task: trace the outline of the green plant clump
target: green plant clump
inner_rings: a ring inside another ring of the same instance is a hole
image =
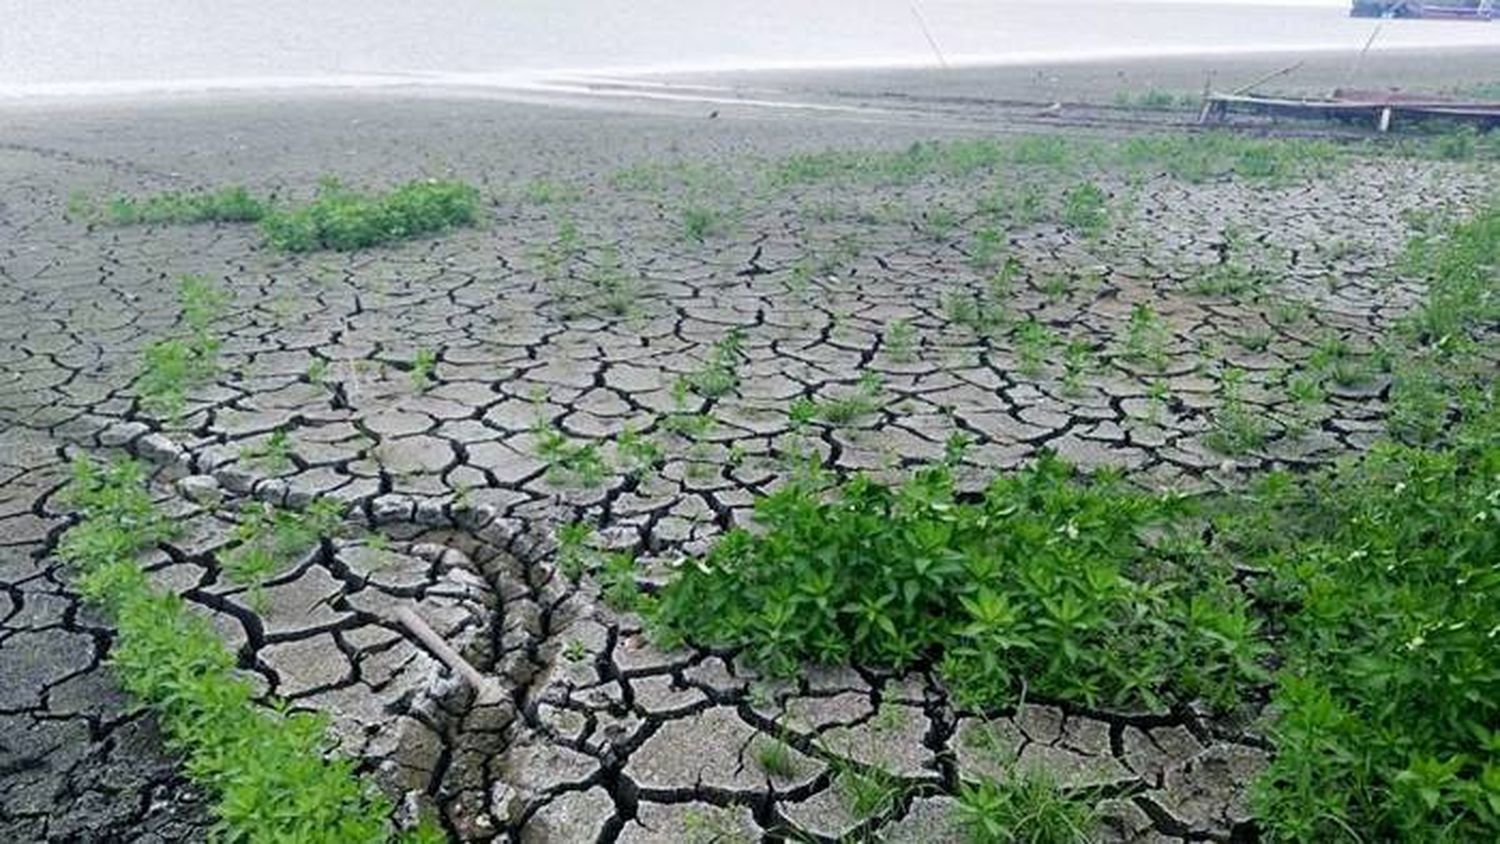
[[[147,410],[177,418],[185,409],[188,391],[212,381],[218,372],[218,357],[222,342],[210,329],[221,313],[227,298],[226,294],[205,277],[190,275],[180,279],[178,295],[182,310],[182,322],[188,330],[184,335],[157,341],[146,347],[142,371],[135,388]]]
[[[274,248],[290,252],[304,252],[326,249],[346,251],[370,247],[474,223],[479,216],[479,192],[469,185],[454,181],[420,180],[410,182],[386,193],[368,194],[352,191],[335,180],[324,180],[314,201],[292,209],[273,209],[260,222],[268,241]]]
[[[1285,660],[1274,697],[1276,755],[1257,792],[1258,816],[1279,839],[1335,840],[1358,828],[1371,840],[1436,841],[1495,840],[1500,834],[1500,464],[1500,414],[1492,411],[1455,434],[1456,444],[1440,451],[1388,443],[1332,472],[1300,484],[1283,475],[1270,475],[1247,500],[1223,524],[1240,552],[1271,572],[1266,598],[1286,611]]]
[[[216,835],[227,841],[347,844],[392,841],[391,804],[373,786],[355,775],[350,760],[328,757],[327,717],[256,704],[256,688],[236,675],[236,660],[203,617],[189,611],[180,595],[155,592],[135,556],[168,535],[168,522],[152,508],[139,467],[129,462],[102,469],[83,459],[75,463],[70,498],[84,518],[64,535],[58,553],[79,571],[78,585],[86,600],[103,608],[118,628],[109,658],[126,691],[154,712],[171,749],[184,756],[187,774],[215,797]],[[410,841],[441,841],[441,833],[427,827],[403,837]]]
[[[970,844],[1081,844],[1092,840],[1097,820],[1093,809],[1086,802],[1067,796],[1042,769],[1021,768],[1013,771],[1003,780],[983,779],[976,783],[962,785],[959,796],[959,815]]]
[[[116,196],[106,201],[102,207],[94,207],[86,201],[75,202],[70,207],[70,214],[114,226],[149,224],[192,224],[208,222],[254,222],[264,218],[270,207],[269,202],[251,195],[244,187],[233,186],[214,190],[164,193],[146,197]]]
[[[1494,303],[1500,275],[1500,207],[1492,206],[1433,241],[1418,241],[1410,256],[1428,282],[1429,298],[1403,328],[1406,358],[1397,365],[1422,373],[1395,401],[1422,404],[1393,418],[1393,432],[1416,444],[1390,442],[1306,480],[1274,473],[1228,509],[1219,526],[1230,554],[1269,574],[1262,589],[1267,607],[1286,618],[1281,669],[1272,702],[1276,756],[1255,789],[1256,814],[1272,837],[1291,840],[1490,841],[1500,839],[1500,420],[1492,359],[1487,362],[1482,342],[1500,308]]]
[[[1146,527],[1168,528],[1186,507],[1183,499],[1130,493],[1109,476],[1087,485],[1074,481],[1070,468],[1049,456],[1024,472],[997,479],[977,504],[958,501],[946,466],[924,469],[902,486],[888,487],[860,475],[843,484],[832,497],[804,484],[790,484],[756,503],[760,532],[730,531],[702,560],[686,567],[659,594],[653,617],[663,632],[705,643],[742,646],[773,672],[793,672],[803,659],[906,665],[924,655],[940,655],[943,674],[963,703],[994,707],[1014,702],[1024,679],[1033,694],[1084,701],[1160,705],[1171,693],[1230,702],[1236,683],[1259,677],[1261,648],[1243,599],[1191,549],[1164,539],[1150,545],[1139,538]]]

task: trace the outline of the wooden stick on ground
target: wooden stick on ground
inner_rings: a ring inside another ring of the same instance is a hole
[[[402,606],[395,610],[395,617],[436,656],[458,675],[464,678],[475,691],[477,705],[492,705],[504,699],[504,691],[496,679],[484,676],[449,645],[419,616],[410,607]]]

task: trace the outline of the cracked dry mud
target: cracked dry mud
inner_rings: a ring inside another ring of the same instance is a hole
[[[172,187],[170,145],[125,133],[117,156],[100,140],[27,141],[0,148],[7,185],[0,196],[0,363],[0,840],[198,840],[209,823],[203,800],[177,773],[148,716],[132,712],[103,664],[112,633],[79,602],[51,549],[68,520],[58,494],[70,455],[127,452],[158,466],[152,487],[184,531],[148,560],[153,578],[209,617],[267,692],[332,714],[336,740],[411,810],[431,807],[461,840],[683,842],[862,836],[891,841],[955,841],[958,784],[1019,764],[1041,766],[1100,801],[1105,840],[1230,839],[1250,834],[1245,788],[1269,749],[1254,727],[1255,704],[1233,724],[1193,710],[1099,713],[1037,700],[997,714],[963,711],[929,670],[811,669],[794,682],[762,678],[732,653],[656,649],[633,617],[609,610],[589,577],[576,587],[556,572],[554,528],[580,518],[598,526],[601,546],[637,551],[648,583],[749,515],[750,504],[789,471],[787,455],[810,448],[837,471],[895,471],[941,457],[950,433],[967,433],[970,483],[1050,449],[1085,467],[1121,467],[1146,484],[1196,489],[1263,467],[1312,464],[1370,443],[1383,424],[1385,386],[1378,371],[1331,391],[1316,407],[1291,409],[1284,382],[1332,334],[1364,350],[1422,291],[1389,275],[1410,213],[1465,206],[1487,187],[1462,167],[1394,160],[1357,161],[1322,179],[1277,186],[1099,175],[1119,224],[1092,241],[1051,222],[1014,226],[1005,238],[1024,269],[1004,301],[1012,320],[1032,316],[1062,338],[1029,374],[1013,341],[954,324],[947,300],[987,289],[972,254],[973,206],[994,180],[938,175],[896,188],[859,182],[756,192],[748,147],[764,155],[868,141],[866,126],[809,120],[802,135],[747,118],[733,130],[660,117],[604,116],[590,129],[508,105],[519,125],[481,124],[496,153],[430,145],[500,198],[480,227],[382,250],[290,258],[265,250],[249,227],[87,229],[63,220],[63,198],[74,188],[144,191]],[[143,347],[177,328],[176,277],[196,271],[218,280],[234,296],[216,330],[225,338],[220,379],[193,392],[181,420],[153,418],[132,391]],[[300,507],[318,496],[351,504],[351,530],[278,571],[258,599],[227,582],[219,558],[242,507],[255,500]],[[206,150],[193,179],[301,186],[345,152],[339,137],[308,132],[313,151],[279,166],[204,116]],[[663,448],[660,470],[584,484],[538,457],[539,422],[615,457],[614,438],[632,428]],[[1227,368],[1244,370],[1243,401],[1259,416],[1306,421],[1232,458],[1208,446]],[[1228,227],[1248,235],[1275,275],[1262,301],[1194,292],[1192,280],[1226,253]],[[390,616],[408,605],[509,692],[502,704],[484,707]],[[628,189],[608,175],[646,160],[666,138],[680,158],[724,170],[729,188]],[[844,762],[883,769],[907,788],[890,811],[856,818],[832,774]],[[711,400],[673,391],[737,327],[745,355],[734,390]],[[793,425],[791,402],[849,396],[868,372],[883,379],[876,408],[844,424]],[[1160,372],[1120,353],[1132,307],[1148,303],[1167,326]],[[375,117],[354,163],[372,180],[413,139]],[[680,208],[709,200],[735,208],[729,228],[699,244],[681,236]],[[526,204],[513,188],[534,175],[578,185],[577,201]],[[603,263],[631,280],[623,315],[589,299]],[[537,254],[573,222],[584,247],[554,267]],[[775,735],[791,746],[788,771],[764,771],[756,750]],[[1065,385],[1061,344],[1089,344],[1094,363]],[[281,467],[252,456],[277,429],[288,433],[292,459]],[[419,389],[409,373],[419,348],[437,353],[430,387]],[[705,429],[673,427],[669,416],[700,411],[715,421]],[[905,319],[914,331],[909,353],[893,349],[891,325]],[[518,173],[500,154],[520,149],[545,169]],[[927,223],[939,206],[960,212],[951,232]],[[896,148],[922,133],[894,125],[884,140]],[[292,109],[288,121],[318,125],[314,114]],[[558,147],[526,147],[531,133]]]

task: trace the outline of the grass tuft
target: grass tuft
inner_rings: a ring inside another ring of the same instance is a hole
[[[479,192],[471,186],[454,181],[422,180],[410,182],[386,193],[369,194],[352,191],[335,180],[324,180],[314,201],[292,209],[273,209],[260,222],[268,241],[274,248],[290,252],[304,252],[326,249],[345,251],[371,247],[474,223],[479,216]]]
[[[78,571],[78,586],[87,601],[103,608],[119,630],[108,657],[127,692],[154,712],[172,750],[183,755],[187,774],[214,796],[215,836],[234,841],[298,841],[313,844],[358,844],[392,841],[391,803],[369,783],[355,775],[351,760],[328,757],[327,716],[258,705],[252,684],[237,676],[236,660],[205,619],[189,610],[181,596],[155,591],[135,557],[168,535],[168,521],[154,509],[138,465],[124,461],[104,469],[80,458],[68,494],[83,519],[63,536],[58,553]],[[441,841],[439,831],[426,827],[399,837],[404,841]]]

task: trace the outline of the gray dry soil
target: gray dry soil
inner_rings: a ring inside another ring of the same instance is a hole
[[[575,587],[555,573],[554,527],[581,518],[598,525],[601,544],[638,551],[646,581],[748,517],[751,502],[785,476],[788,455],[811,449],[840,472],[897,470],[941,457],[950,433],[969,435],[971,483],[1051,449],[1085,467],[1120,466],[1150,485],[1200,489],[1267,466],[1307,466],[1370,443],[1383,425],[1384,375],[1350,378],[1313,407],[1292,407],[1285,380],[1333,336],[1358,354],[1422,293],[1387,273],[1415,214],[1468,207],[1491,186],[1465,166],[1385,159],[1341,165],[1325,178],[1276,185],[1099,174],[1115,223],[1095,240],[1048,221],[1010,226],[1006,249],[1025,269],[1004,298],[1008,319],[1036,318],[1057,337],[1031,373],[1011,340],[952,323],[952,301],[987,290],[972,250],[982,195],[1035,183],[1049,203],[1081,177],[929,178],[893,189],[863,182],[757,189],[758,160],[835,146],[898,149],[918,139],[984,135],[982,120],[854,113],[785,114],[664,104],[641,110],[543,108],[484,100],[357,98],[11,111],[0,136],[0,841],[199,840],[208,824],[204,803],[175,770],[149,718],[131,711],[104,664],[112,633],[79,600],[51,549],[69,519],[57,495],[71,454],[129,451],[160,467],[155,489],[185,530],[151,560],[153,575],[210,618],[269,692],[332,714],[340,744],[411,808],[431,806],[463,840],[684,842],[868,836],[890,841],[953,841],[958,783],[1021,759],[1100,799],[1108,841],[1228,840],[1248,834],[1245,786],[1266,756],[1252,701],[1236,720],[1194,711],[1094,712],[1037,701],[986,717],[957,708],[933,673],[817,669],[791,683],[764,681],[732,654],[656,650],[633,619],[606,608],[590,578]],[[492,201],[481,226],[371,252],[283,257],[245,226],[88,228],[64,219],[66,197],[239,183],[301,195],[327,172],[366,185],[448,173],[480,185]],[[229,289],[222,374],[175,423],[144,412],[133,391],[143,347],[177,328],[176,279],[203,272]],[[300,505],[319,495],[353,504],[358,529],[281,570],[258,600],[226,582],[215,552],[230,543],[237,508],[252,499]],[[613,457],[612,439],[631,426],[663,448],[664,466],[637,478],[611,471],[597,487],[550,469],[537,453],[538,420]],[[409,605],[509,692],[502,704],[483,707],[390,617]],[[1244,370],[1243,403],[1266,420],[1302,419],[1305,431],[1273,424],[1263,445],[1231,457],[1209,448],[1229,367]],[[830,774],[840,759],[883,769],[908,787],[891,811],[858,819]],[[709,401],[672,389],[734,327],[746,338],[737,388]],[[798,431],[787,416],[794,399],[847,397],[869,372],[882,379],[872,412]],[[1274,268],[1261,299],[1201,293],[1192,282],[1229,255]],[[1121,353],[1131,309],[1141,302],[1163,317],[1165,365],[1158,373]],[[701,244],[681,236],[683,207],[722,209],[725,226]],[[794,747],[790,776],[762,771],[756,749],[777,732]],[[290,434],[292,464],[274,467],[248,456],[278,428]],[[419,348],[438,356],[430,389],[417,390],[409,373]],[[1085,372],[1066,378],[1061,348],[1070,340],[1091,350]],[[672,415],[701,410],[715,421],[704,429],[671,425]],[[909,350],[893,349],[891,326],[904,319],[913,329]]]

